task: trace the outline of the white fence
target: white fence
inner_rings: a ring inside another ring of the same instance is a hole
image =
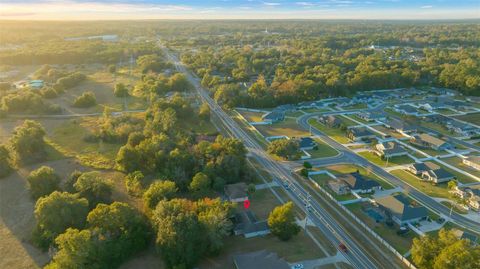
[[[336,200],[332,195],[325,190],[317,183],[313,180],[309,178],[309,179],[319,190],[333,201],[341,208],[351,217],[362,227],[367,231],[374,237],[380,241],[384,246],[395,254],[404,264],[410,268],[415,269],[417,268],[406,258],[381,237],[354,214],[347,208]]]

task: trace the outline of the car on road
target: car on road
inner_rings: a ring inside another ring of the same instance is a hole
[[[345,252],[349,251],[348,250],[346,246],[342,243],[340,243],[339,246],[340,251]]]

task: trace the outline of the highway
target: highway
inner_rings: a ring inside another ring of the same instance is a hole
[[[372,172],[382,177],[395,186],[399,186],[408,192],[410,196],[425,206],[438,214],[448,217],[457,225],[478,233],[480,232],[480,223],[471,220],[457,213],[451,211],[451,209],[444,206],[427,195],[424,194],[405,182],[389,173],[377,165],[372,163],[331,138],[309,124],[308,125],[308,120],[315,116],[312,114],[308,114],[298,118],[298,123],[305,129],[311,129],[312,133],[341,153],[340,158],[330,158],[323,160],[315,160],[311,161],[312,165],[317,166],[321,166],[338,163],[352,163],[370,168]]]
[[[246,148],[251,156],[269,172],[274,179],[281,182],[280,184],[293,199],[296,204],[306,212],[310,219],[318,228],[322,230],[326,237],[337,249],[340,243],[346,244],[348,250],[346,253],[342,252],[346,259],[352,267],[364,269],[383,268],[399,268],[403,267],[400,260],[394,258],[393,254],[379,246],[378,242],[372,242],[369,237],[369,251],[363,246],[352,236],[352,232],[357,236],[363,236],[364,241],[367,240],[363,231],[358,230],[355,224],[347,223],[351,221],[343,217],[343,224],[335,218],[315,199],[298,183],[290,170],[282,164],[271,159],[269,155],[265,153],[262,147],[251,137],[211,98],[206,90],[204,90],[200,84],[200,80],[185,68],[180,62],[177,57],[164,48],[167,57],[174,63],[177,70],[185,74],[197,91],[199,95],[210,107],[212,113],[216,115],[224,127],[230,134],[230,135],[243,141]],[[351,225],[351,230],[341,229],[345,225]],[[371,252],[372,248],[377,249],[373,255]],[[339,212],[340,217],[343,212]]]

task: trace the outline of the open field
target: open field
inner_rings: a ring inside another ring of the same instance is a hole
[[[249,111],[245,110],[235,110],[244,117],[247,121],[252,122],[261,122],[262,120],[262,115],[265,113]]]
[[[315,118],[308,119],[308,123],[314,127],[315,128],[329,136],[333,139],[340,143],[348,143],[351,141],[345,136],[345,132],[338,128],[330,128],[318,122]]]
[[[384,167],[388,167],[400,165],[410,164],[415,162],[414,160],[407,156],[400,156],[389,158],[388,161],[383,159],[379,156],[373,152],[369,151],[365,151],[357,153],[369,161],[380,166]]]
[[[255,126],[259,132],[263,134],[265,137],[274,136],[283,136],[281,135],[287,136],[291,138],[295,137],[310,136],[309,132],[298,125],[295,120],[296,119],[286,118],[285,120],[280,122],[269,125],[261,125]]]
[[[480,125],[480,113],[473,113],[469,114],[460,116],[457,116],[453,117],[463,121],[472,123],[476,125]]]
[[[359,203],[351,204],[345,206],[359,218],[368,226],[384,239],[393,247],[398,251],[403,254],[409,251],[412,245],[413,239],[416,235],[413,231],[411,231],[405,235],[397,235],[396,232],[399,228],[396,224],[392,227],[390,227],[383,223],[377,223],[363,211]]]
[[[419,178],[411,173],[404,170],[394,170],[389,173],[399,178],[405,182],[413,186],[420,191],[429,196],[443,198],[452,199],[454,198],[452,194],[448,192],[447,183],[443,183],[441,184],[435,185],[429,182],[423,181]]]

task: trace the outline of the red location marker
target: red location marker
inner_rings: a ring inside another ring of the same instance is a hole
[[[243,204],[245,209],[248,209],[250,205],[250,201],[249,200],[245,200]]]

